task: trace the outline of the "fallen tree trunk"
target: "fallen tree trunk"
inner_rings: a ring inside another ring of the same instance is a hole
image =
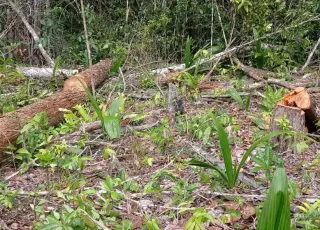
[[[53,74],[53,68],[48,68],[30,67],[17,67],[17,71],[18,69],[23,75],[27,77],[38,78],[51,78]],[[56,71],[56,75],[60,75],[65,74],[63,75],[70,76],[76,74],[80,71],[77,70],[69,69],[57,69]]]
[[[14,143],[15,139],[20,135],[20,131],[23,126],[39,112],[46,112],[48,117],[48,123],[52,126],[56,125],[63,120],[63,112],[59,111],[60,108],[70,109],[77,104],[82,103],[87,101],[87,95],[80,83],[79,80],[88,87],[89,91],[91,88],[91,83],[90,76],[92,77],[94,86],[97,86],[102,83],[108,74],[112,61],[108,60],[104,60],[84,71],[72,77],[65,81],[63,92],[59,92],[49,97],[30,105],[24,107],[12,112],[0,116],[0,161],[3,155],[1,153],[9,144]]]

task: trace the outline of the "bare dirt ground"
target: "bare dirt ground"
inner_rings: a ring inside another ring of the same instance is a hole
[[[210,171],[206,170],[208,178],[199,181],[201,170],[185,165],[184,162],[201,156],[201,151],[205,153],[210,157],[222,159],[216,138],[205,145],[191,133],[183,132],[176,127],[173,131],[173,141],[166,146],[165,151],[161,151],[157,145],[146,133],[132,132],[124,134],[119,140],[109,141],[116,153],[114,160],[106,160],[102,154],[105,147],[98,142],[108,141],[100,138],[95,143],[87,144],[83,154],[91,156],[93,160],[87,162],[84,170],[75,172],[56,169],[35,167],[22,174],[11,175],[16,173],[18,169],[11,161],[3,165],[1,169],[1,181],[12,175],[7,181],[7,189],[20,191],[15,197],[12,208],[6,208],[0,204],[0,216],[2,229],[33,229],[33,222],[39,220],[39,215],[33,210],[40,200],[44,200],[43,213],[48,213],[54,210],[58,210],[67,202],[52,191],[65,189],[72,184],[72,178],[85,178],[85,188],[91,188],[98,187],[100,182],[108,175],[114,176],[119,175],[121,168],[125,171],[127,176],[137,182],[139,186],[139,192],[132,192],[126,191],[124,202],[115,208],[120,212],[120,219],[127,219],[132,221],[134,229],[143,229],[144,215],[151,215],[159,220],[160,226],[164,229],[183,229],[192,212],[192,207],[202,207],[208,210],[215,218],[215,224],[206,224],[206,229],[252,229],[256,224],[256,209],[264,199],[265,191],[271,184],[266,180],[264,171],[250,172],[256,164],[249,159],[242,171],[242,175],[249,180],[241,179],[237,187],[233,189],[227,189],[220,179]],[[231,132],[231,136],[238,139],[231,144],[234,160],[239,160],[258,134],[259,130],[252,120],[252,116],[261,113],[258,107],[260,98],[254,97],[249,112],[242,110],[233,100],[226,98],[211,100],[205,100],[201,99],[196,102],[185,100],[185,113],[179,117],[186,123],[193,116],[212,109],[216,111],[221,110],[235,119],[235,123],[240,129]],[[291,201],[292,213],[297,211],[296,206],[309,197],[320,197],[320,160],[320,144],[311,144],[306,152],[299,155],[291,152],[287,153],[279,153],[284,162],[289,179],[295,182],[297,197]],[[185,194],[193,198],[191,202],[185,206],[172,205],[173,197],[177,195],[173,191],[177,182],[164,178],[160,180],[161,193],[146,193],[142,192],[145,185],[152,181],[152,176],[162,170],[170,171],[176,179],[185,181],[189,184],[195,184],[196,189]],[[150,124],[166,116],[164,105],[154,105],[152,100],[140,100],[132,97],[133,103],[127,107],[127,111],[136,112],[144,111],[147,115],[142,124]],[[153,158],[152,166],[142,163],[146,157]],[[91,133],[88,140],[94,140],[100,133]],[[239,213],[235,216],[230,214],[230,209]],[[184,207],[186,212],[179,213]],[[101,208],[96,203],[97,209]],[[69,205],[74,205],[69,201]]]

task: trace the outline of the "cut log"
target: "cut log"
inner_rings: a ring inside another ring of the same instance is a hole
[[[304,133],[305,131],[305,112],[299,108],[287,106],[281,104],[277,104],[273,114],[272,126],[271,126],[273,131],[282,129],[280,125],[279,119],[284,118],[288,119],[292,130]],[[282,135],[275,137],[272,139],[272,143],[276,146],[275,150],[279,153],[281,153],[293,150],[294,151],[293,147],[292,149],[292,144],[298,141],[299,141],[299,137],[297,137],[287,138],[287,135]]]
[[[17,71],[18,69],[23,75],[27,77],[38,78],[51,78],[53,73],[53,68],[48,68],[30,67],[17,67]],[[71,76],[78,73],[79,72],[78,70],[66,69],[57,69],[56,71],[56,75],[60,75],[63,74],[67,76]]]
[[[0,116],[0,161],[3,155],[1,154],[8,144],[14,143],[15,139],[20,135],[20,131],[23,126],[39,112],[46,112],[48,117],[48,122],[50,126],[56,125],[63,120],[63,112],[59,111],[59,108],[71,109],[77,104],[86,102],[88,98],[78,79],[79,79],[87,86],[90,91],[91,85],[90,75],[92,76],[95,87],[102,83],[108,74],[112,61],[110,60],[104,60],[84,71],[66,80],[63,91],[30,105],[24,107],[12,112]]]

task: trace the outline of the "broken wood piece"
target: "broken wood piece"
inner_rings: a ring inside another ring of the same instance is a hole
[[[279,103],[274,110],[273,115],[272,124],[271,126],[273,131],[283,129],[284,127],[282,125],[286,122],[286,118],[289,122],[290,127],[285,127],[298,132],[305,133],[305,113],[301,108],[287,106]],[[284,153],[282,152],[292,151],[292,144],[295,143],[301,139],[301,138],[295,136],[288,138],[287,134],[283,134],[272,138],[272,143],[276,146],[275,149],[278,153]]]
[[[71,109],[76,105],[87,101],[88,97],[85,91],[78,90],[81,84],[77,79],[80,77],[87,86],[89,90],[91,89],[90,72],[94,80],[94,85],[97,86],[102,83],[107,76],[112,63],[112,60],[104,60],[92,66],[92,68],[84,71],[70,78],[65,83],[64,91],[56,93],[51,96],[37,102],[21,108],[15,111],[1,115],[0,117],[0,161],[3,155],[1,152],[3,152],[9,144],[14,144],[16,138],[20,135],[20,131],[26,123],[34,117],[38,112],[47,112],[48,124],[52,126],[56,125],[63,120],[64,116],[63,112],[59,110],[60,108]]]
[[[236,58],[233,58],[233,60],[238,66],[239,64],[240,69],[244,72],[249,76],[258,81],[260,81],[264,79],[268,76],[269,77],[276,77],[277,75],[278,74],[269,71],[258,69],[253,67],[247,66],[240,62],[240,60]]]
[[[201,82],[203,83],[199,83],[197,87],[199,88],[197,89],[211,89],[220,88],[221,86],[213,82]]]
[[[155,80],[157,84],[162,85],[168,85],[169,83],[173,83],[174,81],[174,77],[182,73],[178,72],[177,72],[169,68],[168,67],[169,73],[158,75],[157,75]]]

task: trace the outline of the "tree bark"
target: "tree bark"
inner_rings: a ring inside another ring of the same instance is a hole
[[[78,79],[79,79],[87,86],[90,91],[91,85],[90,74],[92,77],[94,86],[97,86],[102,83],[108,74],[112,63],[112,60],[104,60],[92,66],[92,68],[84,71],[72,77],[65,81],[63,92],[59,92],[49,97],[30,105],[24,107],[12,112],[0,116],[0,161],[3,156],[1,153],[10,143],[14,144],[15,139],[20,135],[20,131],[23,126],[39,112],[46,112],[48,117],[48,122],[50,126],[56,125],[63,120],[63,112],[59,111],[59,108],[71,109],[77,104],[86,102],[88,97]]]
[[[279,122],[275,120],[283,117],[287,119],[288,119],[292,130],[300,132],[305,132],[305,112],[299,108],[281,105],[282,104],[278,104],[275,109],[273,114],[272,127],[271,125],[272,130],[277,130],[281,129]],[[273,144],[276,146],[275,151],[279,152],[277,153],[282,153],[288,151],[294,151],[293,147],[292,149],[292,144],[300,140],[299,139],[298,137],[287,138],[287,135],[279,135],[281,136],[274,137],[272,140]]]
[[[21,10],[16,7],[14,3],[10,0],[7,1],[11,7],[18,15],[21,19],[24,24],[32,36],[35,42],[38,42],[40,39],[38,35],[34,29],[30,24]],[[39,43],[38,46],[41,53],[44,58],[45,59],[48,66],[52,67],[54,66],[54,62],[48,54],[41,43]]]
[[[320,119],[320,93],[312,93],[314,94],[310,94],[311,98],[311,105],[310,109],[306,110],[306,122],[309,132],[314,132],[318,130],[319,128],[316,124]]]

